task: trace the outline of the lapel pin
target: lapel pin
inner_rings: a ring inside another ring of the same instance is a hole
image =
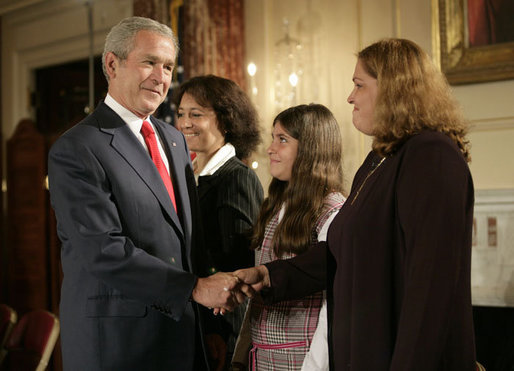
[[[175,147],[176,147],[176,143],[174,142],[172,142],[172,146]]]

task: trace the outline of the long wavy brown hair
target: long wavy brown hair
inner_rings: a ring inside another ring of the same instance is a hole
[[[441,132],[449,136],[459,147],[466,161],[470,162],[469,142],[466,138],[468,126],[444,76],[436,67],[425,52],[414,42],[404,39],[384,39],[367,47],[358,53],[358,57],[368,74],[377,79],[378,91],[374,115],[373,132],[374,137],[372,146],[375,151],[384,156],[393,154],[407,139],[423,130],[429,130]]]
[[[312,242],[312,235],[313,229],[323,207],[325,197],[332,191],[342,192],[342,139],[338,123],[329,109],[319,104],[311,104],[292,107],[282,112],[274,119],[273,126],[278,122],[286,132],[298,141],[298,153],[293,165],[290,181],[283,181],[273,178],[268,188],[268,196],[263,203],[258,220],[255,226],[252,242],[252,248],[259,248],[262,243],[266,227],[274,215],[278,213],[284,203],[286,206],[285,213],[274,234],[272,243],[275,254],[279,257],[286,253],[298,254],[304,252]]]

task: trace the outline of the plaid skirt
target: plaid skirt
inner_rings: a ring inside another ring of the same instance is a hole
[[[259,344],[254,343],[249,355],[249,369],[255,371],[296,371],[301,369],[305,356],[309,349],[307,342],[293,342],[295,343],[276,344],[272,346]]]

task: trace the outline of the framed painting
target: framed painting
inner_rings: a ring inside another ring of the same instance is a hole
[[[438,0],[439,36],[441,69],[446,75],[451,84],[461,84],[514,79],[514,1],[510,0]]]

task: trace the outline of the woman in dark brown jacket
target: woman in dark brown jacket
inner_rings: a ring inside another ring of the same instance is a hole
[[[413,42],[401,39],[385,39],[369,46],[359,53],[353,79],[355,86],[347,101],[354,106],[353,123],[358,130],[373,137],[372,150],[355,176],[351,193],[329,230],[326,250],[317,248],[292,260],[272,262],[264,266],[235,272],[240,279],[253,284],[256,289],[266,288],[263,294],[265,300],[276,301],[299,297],[329,286],[329,327],[332,370],[476,370],[470,285],[471,241],[474,197],[473,183],[467,163],[470,159],[466,134],[467,127],[444,76],[435,67],[426,53]]]

